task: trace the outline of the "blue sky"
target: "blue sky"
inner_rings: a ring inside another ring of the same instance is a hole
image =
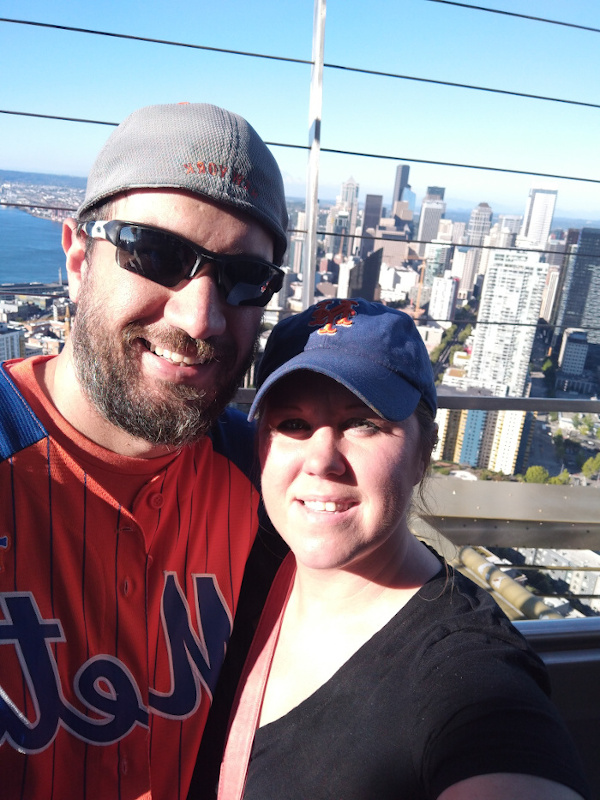
[[[334,198],[342,181],[352,176],[360,183],[360,201],[368,193],[383,193],[385,202],[391,195],[396,164],[405,159],[428,159],[600,179],[600,110],[328,69],[324,73],[322,146],[394,156],[397,161],[322,153],[319,197]],[[0,22],[3,75],[0,105],[2,109],[118,122],[135,108],[152,103],[187,101],[213,102],[245,115],[267,141],[304,145],[308,141],[309,66]],[[479,85],[600,104],[600,34],[420,0],[328,0],[324,62],[427,78]],[[76,0],[2,0],[1,17],[85,28],[311,60],[313,0],[175,0],[98,0],[92,4]],[[495,211],[522,213],[529,189],[535,186],[558,188],[557,215],[600,219],[600,185],[411,163],[411,184],[420,199],[430,184],[445,186],[449,207],[469,207],[487,201]],[[102,125],[77,124],[0,114],[0,168],[84,176],[111,129]],[[588,0],[477,0],[477,5],[600,28],[600,1]],[[289,195],[303,196],[307,153],[274,146]]]

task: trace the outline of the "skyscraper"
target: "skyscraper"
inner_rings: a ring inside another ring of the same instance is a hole
[[[417,236],[417,240],[422,243],[418,245],[419,255],[424,256],[426,243],[436,239],[441,219],[446,210],[446,205],[444,201],[440,199],[424,199],[421,206]]]
[[[358,210],[358,200],[359,184],[351,177],[341,185],[341,193],[336,199],[336,205],[331,208],[327,219],[325,245],[327,252],[344,257],[351,255],[353,251],[354,236],[356,229]]]
[[[469,368],[469,377],[471,385],[486,387],[496,396],[522,396],[525,388],[529,364],[548,266],[540,262],[538,253],[497,250],[488,266],[483,285],[480,307],[474,335],[473,351]]]
[[[485,236],[489,234],[491,228],[492,210],[488,203],[482,202],[472,211],[470,217],[466,232],[468,244],[473,246],[468,252],[465,267],[465,272],[463,276],[463,284],[468,292],[472,292],[479,270],[479,266],[482,259],[482,251],[480,246],[484,243]]]
[[[408,185],[410,168],[408,164],[399,164],[396,169],[395,183],[392,198],[392,209],[395,203],[403,200],[403,191]]]
[[[591,328],[588,332],[588,341],[593,344],[600,344],[600,273],[600,228],[582,228],[577,245],[571,248],[572,255],[568,256],[565,277],[557,319],[557,332],[558,336],[566,328]]]
[[[431,295],[428,314],[430,319],[438,321],[450,321],[454,319],[459,284],[459,280],[451,275],[449,272],[442,276],[433,278]]]
[[[557,195],[557,190],[531,188],[529,194],[524,215],[522,227],[520,233],[520,237],[527,240],[532,246],[543,248],[547,241],[550,232]]]
[[[365,200],[365,205],[363,213],[362,236],[363,236],[359,250],[359,255],[361,259],[365,259],[373,250],[375,246],[374,236],[374,232],[378,226],[381,218],[383,198],[382,195],[375,195],[367,194]]]

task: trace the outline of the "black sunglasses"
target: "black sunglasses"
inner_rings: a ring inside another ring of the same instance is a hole
[[[107,240],[116,247],[116,262],[120,267],[166,287],[174,287],[183,280],[192,279],[206,264],[214,267],[217,286],[224,295],[227,303],[236,306],[264,306],[281,287],[284,273],[279,267],[258,257],[242,255],[229,255],[217,254],[202,248],[186,239],[152,226],[115,220],[82,222],[77,228],[91,238]]]

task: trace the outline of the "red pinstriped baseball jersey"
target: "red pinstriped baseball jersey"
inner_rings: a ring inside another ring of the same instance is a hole
[[[237,412],[226,412],[210,437],[173,455],[154,459],[128,458],[111,453],[84,438],[63,419],[40,390],[34,373],[38,358],[6,363],[0,369],[0,776],[2,800],[56,798],[177,800],[186,796],[208,708],[229,635],[245,562],[256,532],[258,493],[249,477],[252,455],[252,431]]]

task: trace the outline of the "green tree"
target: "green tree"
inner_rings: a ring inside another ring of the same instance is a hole
[[[586,478],[591,479],[600,473],[600,454],[598,454],[594,457],[589,457],[583,464],[581,468],[583,473]]]
[[[572,419],[572,423],[575,428],[579,429],[583,423],[583,421],[581,415],[577,413],[573,415]]]
[[[566,485],[570,484],[570,476],[569,472],[564,468],[559,475],[551,477],[548,481],[549,484],[556,485]]]
[[[556,411],[552,411],[548,413],[548,417],[549,421],[554,422],[558,421],[558,414]]]
[[[528,468],[525,474],[525,481],[528,483],[544,484],[548,482],[549,478],[549,473],[544,467],[537,465],[533,465]]]

